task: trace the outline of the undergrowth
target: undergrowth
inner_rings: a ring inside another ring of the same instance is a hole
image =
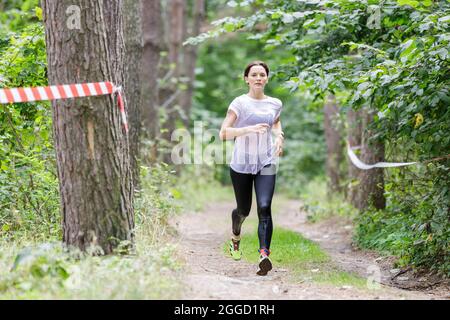
[[[57,239],[50,237],[44,243],[40,238],[24,237],[24,234],[12,241],[5,236],[0,239],[0,299],[176,299],[180,294],[181,288],[179,274],[181,266],[174,256],[176,248],[165,242],[169,233],[168,218],[179,210],[168,190],[165,190],[160,182],[169,182],[172,174],[163,166],[155,166],[151,168],[142,168],[142,189],[135,201],[136,214],[135,245],[133,252],[124,253],[119,246],[115,254],[107,256],[98,256],[96,247],[85,253],[65,246]]]

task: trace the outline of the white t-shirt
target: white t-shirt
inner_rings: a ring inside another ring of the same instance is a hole
[[[235,142],[230,167],[235,171],[241,173],[257,174],[263,167],[269,164],[276,164],[275,147],[272,140],[271,130],[273,125],[280,116],[282,107],[282,101],[276,98],[270,97],[260,100],[249,97],[247,94],[243,94],[232,101],[228,109],[234,111],[237,116],[234,126],[236,128],[250,126],[262,123],[266,123],[270,126],[266,132],[261,134],[257,133],[251,133],[235,138]]]

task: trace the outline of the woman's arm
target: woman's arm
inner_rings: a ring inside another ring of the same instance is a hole
[[[277,156],[281,156],[283,152],[284,136],[284,132],[282,131],[282,127],[280,118],[278,118],[278,120],[274,123],[272,127],[272,131],[274,134],[276,138],[275,139],[275,144],[276,148],[275,153]]]
[[[274,132],[275,137],[281,136],[284,140],[284,132],[282,131],[282,127],[280,118],[278,118],[278,120],[273,124],[272,129],[273,134]]]
[[[221,140],[229,140],[239,136],[245,135],[249,133],[261,133],[265,132],[269,128],[268,124],[263,123],[252,126],[245,127],[239,128],[232,128],[237,118],[236,114],[231,110],[229,110],[226,117],[223,122],[221,128],[219,135]]]

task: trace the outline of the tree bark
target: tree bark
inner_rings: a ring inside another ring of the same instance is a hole
[[[341,132],[338,120],[339,110],[334,96],[330,94],[324,106],[324,126],[327,149],[326,171],[328,178],[328,186],[329,194],[342,191],[341,184],[341,180],[340,165],[343,159],[343,155],[341,145]]]
[[[140,174],[139,165],[140,141],[141,131],[141,108],[142,100],[141,79],[140,75],[142,59],[143,45],[141,18],[141,9],[140,0],[124,0],[124,27],[125,49],[125,88],[127,100],[130,127],[129,131],[130,141],[130,157],[133,176],[133,184],[135,188],[139,188],[139,178]]]
[[[189,122],[191,111],[195,77],[195,71],[197,59],[197,46],[191,45],[186,46],[185,62],[184,67],[187,80],[187,89],[181,94],[180,103],[184,111],[186,117],[183,121],[186,128],[189,128]],[[194,0],[193,12],[191,26],[189,34],[189,38],[198,35],[200,32],[201,26],[205,18],[206,13],[205,10],[205,0]]]
[[[165,143],[165,147],[163,161],[167,163],[171,163],[171,149],[172,145],[171,136],[176,128],[177,120],[181,120],[185,116],[180,105],[180,96],[181,92],[180,83],[180,79],[182,75],[182,66],[184,62],[182,44],[186,37],[186,1],[182,0],[169,0],[166,6],[165,17],[168,22],[165,32],[167,41],[168,51],[167,59],[161,68],[162,78],[168,78],[168,81],[162,84],[159,92],[160,102],[165,112],[165,120],[162,124],[163,130],[162,137]]]
[[[61,100],[52,102],[53,116],[53,127],[60,191],[64,242],[84,250],[93,245],[100,246],[105,254],[111,253],[121,241],[133,242],[134,215],[132,203],[133,193],[132,175],[130,167],[128,138],[122,127],[116,99],[109,96]],[[71,0],[42,0],[46,33],[49,82],[53,84],[66,84],[92,82],[109,80],[120,86],[124,84],[124,55],[122,5],[122,0],[107,1]],[[73,29],[67,22],[68,17],[66,12],[69,7],[78,7],[80,15],[70,18],[79,19],[80,29]]]
[[[347,135],[348,141],[351,147],[361,146],[362,134],[362,125],[361,112],[350,109],[347,114],[347,122],[348,126]],[[359,185],[359,175],[361,170],[354,166],[348,158],[348,178],[349,182],[348,186],[347,199],[353,206],[357,207],[357,201]]]
[[[158,73],[160,62],[160,55],[164,45],[163,34],[163,26],[161,6],[160,0],[152,1],[142,0],[142,24],[144,44],[144,49],[142,63],[142,85],[143,99],[141,112],[142,116],[143,133],[145,141],[150,146],[145,151],[150,153],[144,156],[145,163],[154,163],[157,159],[158,138],[160,129],[158,112],[159,106],[158,88],[157,84],[158,78]]]
[[[379,209],[384,209],[386,204],[384,193],[384,183],[383,168],[374,168],[376,169],[365,170],[361,170],[359,176],[358,194],[357,199],[356,206],[359,210],[363,211],[373,205],[374,208]],[[362,125],[363,129],[361,155],[361,161],[370,164],[385,161],[384,152],[384,143],[379,140],[371,139],[375,132],[368,127],[373,121],[373,114],[370,110],[364,109],[361,111],[362,117]]]

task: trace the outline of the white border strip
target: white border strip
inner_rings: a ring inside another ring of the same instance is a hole
[[[69,85],[63,85],[62,87],[65,93],[68,98],[74,98],[74,94],[73,94]]]
[[[75,85],[76,87],[77,93],[79,97],[84,97],[87,95],[84,92],[84,91],[81,84],[77,84]]]
[[[49,100],[48,97],[46,90],[45,92],[45,87],[37,87],[38,92],[39,92],[42,99],[45,100]]]
[[[94,83],[88,83],[87,85],[89,89],[90,93],[91,96],[95,96],[98,95],[94,85]]]
[[[418,162],[395,163],[383,162],[379,162],[372,165],[370,165],[366,164],[359,160],[353,151],[349,144],[347,146],[347,153],[352,163],[358,168],[363,170],[367,170],[375,168],[382,168],[395,167],[406,166],[414,164],[417,164]]]
[[[10,91],[13,96],[14,101],[17,102],[22,102],[22,101],[21,97],[17,88],[11,88]]]
[[[24,88],[24,91],[27,97],[28,101],[35,101],[36,99],[36,98],[33,93],[31,89],[32,88]]]
[[[58,86],[51,86],[49,87],[53,95],[55,100],[61,99],[61,96],[58,89]]]
[[[3,89],[0,89],[0,103],[6,103],[4,104],[8,103],[8,100],[5,93]]]

